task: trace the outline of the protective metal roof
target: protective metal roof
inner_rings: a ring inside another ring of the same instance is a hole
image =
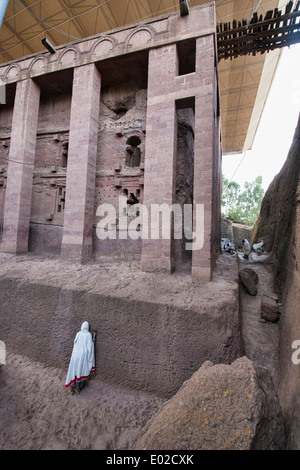
[[[6,63],[44,50],[41,40],[46,36],[55,47],[134,23],[177,11],[179,12],[179,0],[35,0],[9,0],[0,32],[0,63]],[[219,76],[222,126],[222,141],[223,153],[240,152],[251,148],[281,51],[277,50],[269,53],[243,56],[230,60],[220,60],[219,65]],[[249,21],[254,12],[265,15],[267,11],[276,8],[283,8],[288,0],[216,0],[217,23],[246,19]],[[189,0],[189,8],[209,3],[205,0]]]

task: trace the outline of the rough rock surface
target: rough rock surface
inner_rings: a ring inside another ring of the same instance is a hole
[[[280,317],[278,302],[275,300],[266,296],[262,296],[261,301],[261,317],[265,320],[271,322],[273,322],[277,321]]]
[[[257,273],[254,269],[247,267],[243,269],[243,272],[248,273],[251,278],[255,284],[258,284],[259,278]]]
[[[232,221],[228,219],[224,216],[222,216],[221,219],[221,236],[224,238],[228,238],[232,243],[233,241],[233,234]]]
[[[238,332],[238,266],[235,257],[225,254],[220,256],[213,281],[209,283],[201,283],[182,272],[175,273],[171,276],[159,276],[140,272],[136,264],[116,263],[103,259],[101,264],[78,265],[64,264],[54,258],[45,259],[28,255],[15,256],[2,253],[0,257],[0,294],[1,340],[6,342],[7,364],[0,367],[0,450],[69,449],[130,450],[148,421],[206,359],[218,363],[218,356],[231,363],[236,357],[240,357],[240,336]],[[96,374],[80,395],[70,395],[64,387],[68,364],[77,327],[87,317],[92,327],[98,329],[96,344]],[[194,369],[190,372],[185,363],[182,369],[184,376],[171,394],[165,398],[161,396],[163,388],[170,388],[180,369],[176,363],[184,357],[183,347]],[[172,304],[182,308],[182,324],[177,327]],[[149,384],[159,390],[161,395],[145,392],[146,383],[145,374],[149,375]],[[123,318],[127,318],[135,329],[134,335],[124,328]],[[124,309],[110,309],[110,301],[113,297]],[[204,351],[204,361],[193,363],[194,355]],[[173,344],[174,362],[169,352],[163,349],[169,344]],[[147,323],[154,336],[142,335]],[[195,337],[196,349],[192,347],[191,336],[185,336],[185,330]],[[160,362],[151,359],[151,350],[159,356]],[[218,329],[218,336],[212,344],[213,329]],[[155,302],[157,309],[152,316],[149,308]],[[140,347],[136,347],[139,334],[144,339]],[[2,285],[6,278],[11,288]],[[204,309],[200,323],[197,315]],[[120,348],[124,338],[129,344]],[[161,341],[161,348],[155,347],[157,340]],[[133,353],[137,359],[127,360]],[[161,381],[157,380],[156,370],[161,376]],[[225,308],[224,299],[231,299]],[[141,363],[143,356],[147,362]],[[16,308],[13,299],[19,304]]]
[[[253,296],[257,294],[257,289],[256,285],[258,282],[258,276],[256,272],[253,269],[249,268],[245,268],[239,271],[239,278],[241,282],[245,287],[246,288],[248,293]]]
[[[242,240],[246,238],[246,239],[250,240],[252,231],[252,227],[246,225],[235,223],[234,222],[232,226],[233,228],[233,238],[236,248],[242,248],[243,244],[242,245]]]
[[[300,115],[298,123],[290,150],[286,160],[281,170],[275,177],[271,183],[263,199],[259,216],[252,233],[251,240],[251,244],[259,242],[263,239],[265,249],[270,255],[270,262],[272,262],[274,267],[274,279],[275,285],[280,293],[285,284],[288,273],[288,265],[290,252],[293,242],[294,230],[299,202],[299,194],[297,189],[299,185],[300,171],[300,161],[299,157],[300,145]]]
[[[252,253],[251,259],[244,259],[241,253],[238,259],[240,270],[249,268],[256,272],[258,276],[257,291],[257,296],[250,296],[242,284],[240,287],[239,296],[240,306],[241,328],[243,342],[244,354],[252,361],[259,365],[268,369],[274,381],[275,388],[277,384],[277,373],[280,327],[280,322],[268,322],[261,319],[261,300],[263,296],[271,298],[277,298],[274,293],[273,276],[269,266],[265,261],[269,255],[265,254]]]
[[[252,242],[258,242],[263,238],[265,245],[265,249],[269,253],[268,264],[272,269],[275,289],[282,305],[280,321],[280,343],[278,365],[278,392],[288,431],[288,448],[300,450],[300,371],[299,364],[294,364],[291,358],[293,350],[292,343],[300,338],[300,317],[299,313],[300,295],[300,237],[300,138],[300,114],[298,122],[290,149],[285,163],[270,185],[263,200],[259,218],[253,230]],[[268,323],[268,327],[275,327],[276,323]]]
[[[65,264],[59,260],[26,255],[16,256],[0,253],[0,317],[1,329],[0,338],[13,353],[26,356],[35,361],[51,367],[66,368],[73,345],[74,338],[83,321],[89,321],[91,328],[99,330],[96,345],[97,379],[116,384],[153,393],[170,398],[179,388],[199,367],[206,360],[229,363],[241,356],[240,343],[237,272],[238,267],[235,257],[220,256],[213,281],[205,283],[193,278],[184,270],[175,272],[172,276],[162,274],[141,272],[138,263],[123,263],[110,260],[82,265]],[[42,349],[40,338],[44,338]]]
[[[232,365],[214,365],[209,361],[205,362],[199,370],[187,381],[183,385],[175,396],[165,404],[161,410],[153,417],[145,427],[142,435],[135,444],[135,449],[162,450],[197,450],[236,450],[240,449],[249,450],[263,449],[268,450],[285,448],[285,434],[280,406],[270,374],[266,369],[257,365],[245,357],[237,359]]]
[[[223,216],[221,219],[221,233],[223,238],[227,238],[234,244],[236,248],[242,248],[242,240],[246,238],[250,241],[253,228],[246,225],[234,223],[230,220]]]

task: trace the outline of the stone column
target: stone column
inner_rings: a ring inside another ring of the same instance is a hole
[[[217,122],[215,72],[215,59],[214,36],[203,36],[197,40],[196,59],[196,72],[201,78],[199,92],[196,96],[195,105],[195,129],[194,152],[194,188],[193,192],[194,212],[194,231],[196,226],[195,213],[196,204],[203,205],[204,213],[203,244],[202,248],[193,250],[192,257],[192,275],[203,280],[210,280],[213,266],[216,240],[220,238],[215,235],[216,226],[213,222],[215,218],[219,219],[218,214],[220,207],[217,208],[214,202],[216,198],[219,202],[219,190],[213,183],[218,179],[216,173],[219,169],[217,162],[219,159],[216,143]]]
[[[11,142],[10,149],[4,212],[3,236],[2,241],[1,251],[13,253],[28,252],[28,247],[29,227],[30,221],[33,177],[35,156],[36,140],[39,108],[40,90],[36,83],[33,80],[29,79],[17,83],[12,123]]]
[[[173,231],[171,209],[174,204],[177,130],[176,107],[195,107],[194,175],[193,204],[193,214],[192,231],[194,232],[193,241],[189,242],[189,249],[193,248],[192,259],[192,276],[210,281],[216,252],[220,239],[219,233],[220,197],[219,183],[220,162],[218,146],[216,142],[218,116],[217,115],[217,98],[215,38],[213,34],[201,37],[196,40],[195,69],[192,73],[179,74],[179,61],[176,44],[161,47],[150,51],[149,56],[148,89],[146,135],[144,190],[144,202],[149,218],[147,231],[144,223],[141,267],[145,271],[154,271],[171,272],[173,267]],[[153,213],[154,206],[166,204],[164,211],[164,236],[160,233],[158,239],[154,239],[152,230],[155,224]]]
[[[61,258],[76,262],[85,262],[89,260],[92,254],[92,240],[94,209],[94,201],[96,166],[100,96],[101,80],[100,73],[94,64],[88,64],[74,69],[69,140],[68,162],[67,169],[66,194],[63,235],[61,251]]]
[[[177,63],[177,57],[176,44],[151,50],[149,54],[148,87],[145,157],[144,192],[144,204],[148,214],[148,229],[143,225],[143,236],[148,238],[143,239],[142,258],[141,263],[143,271],[158,271],[170,273],[173,269],[172,244],[173,233],[172,214],[170,210],[174,200],[176,155],[177,127],[176,109],[174,95],[170,94],[174,86]],[[159,217],[161,221],[158,228],[155,224]]]

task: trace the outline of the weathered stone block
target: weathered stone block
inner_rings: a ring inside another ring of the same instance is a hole
[[[269,322],[277,322],[280,317],[279,307],[278,302],[274,299],[267,296],[262,296],[261,301],[261,317],[265,320]]]
[[[179,390],[150,421],[145,427],[135,445],[135,450],[266,450],[285,450],[286,439],[282,412],[272,379],[267,369],[261,367],[255,364],[246,357],[242,357],[230,365],[219,364],[214,365],[209,361],[205,362],[199,370],[193,374],[190,380],[186,381]]]
[[[250,268],[246,268],[244,269],[239,271],[239,279],[250,295],[255,296],[257,293],[257,289],[256,285],[258,282],[258,277],[256,272]]]
[[[122,187],[122,180],[120,179],[115,179],[114,182],[114,186],[118,188]]]

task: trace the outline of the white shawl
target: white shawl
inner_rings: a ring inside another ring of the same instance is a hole
[[[87,379],[95,370],[95,359],[94,344],[91,333],[89,331],[89,326],[88,322],[84,322],[81,327],[81,331],[79,331],[76,335],[67,375],[65,387],[68,387],[76,381]]]

